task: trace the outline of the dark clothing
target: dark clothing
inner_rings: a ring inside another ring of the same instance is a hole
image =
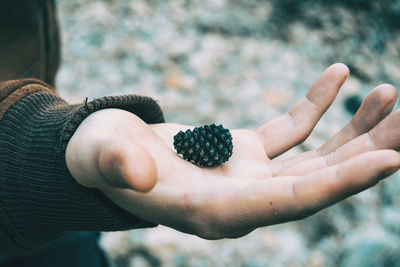
[[[96,189],[84,187],[78,184],[70,174],[65,163],[65,150],[69,140],[79,125],[87,116],[96,111],[107,108],[119,108],[132,112],[148,123],[157,123],[163,121],[162,113],[155,101],[149,98],[134,95],[107,97],[98,99],[85,103],[70,105],[56,95],[49,86],[37,80],[26,79],[5,82],[5,86],[0,86],[0,92],[7,90],[13,91],[0,104],[8,106],[9,100],[15,93],[24,96],[4,113],[0,122],[0,238],[0,252],[10,254],[26,254],[37,250],[58,238],[66,231],[102,231],[123,230],[154,225],[144,221],[121,209]]]
[[[53,86],[55,78],[60,62],[60,39],[54,0],[2,0],[0,8],[0,81],[18,79],[27,77],[40,79]]]
[[[98,110],[108,108],[120,108],[135,114],[148,123],[159,123],[164,121],[162,112],[157,103],[149,98],[135,95],[106,97],[73,105],[68,104],[58,96],[52,84],[59,64],[59,42],[54,5],[52,0],[6,0],[1,3],[0,20],[0,82],[0,111],[0,254],[14,256],[31,254],[44,248],[67,232],[74,231],[110,231],[155,226],[135,216],[118,207],[98,190],[81,186],[73,178],[66,167],[65,158],[65,150],[69,140],[81,122],[89,115]]]
[[[2,267],[107,267],[108,263],[103,251],[102,251],[97,242],[98,234],[89,232],[79,232],[77,233],[69,233],[54,242],[46,248],[35,254],[27,256],[14,258],[7,261],[0,265]]]

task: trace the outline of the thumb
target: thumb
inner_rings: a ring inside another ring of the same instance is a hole
[[[99,150],[98,157],[98,167],[101,178],[99,187],[108,186],[122,188],[128,188],[143,192],[151,190],[155,185],[157,181],[157,170],[154,160],[148,151],[141,145],[133,141],[120,139],[116,140],[113,140],[103,144]]]

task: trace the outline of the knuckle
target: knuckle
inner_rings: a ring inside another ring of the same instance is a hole
[[[215,240],[222,239],[228,236],[228,234],[223,230],[224,228],[219,223],[215,221],[210,218],[206,218],[201,222],[199,227],[197,230],[197,235],[202,238],[209,240]]]
[[[183,207],[183,209],[187,215],[191,216],[195,215],[194,216],[198,213],[198,206],[196,205],[191,197],[192,194],[189,192],[185,191],[183,194],[183,199],[182,197],[183,203],[182,201]]]
[[[335,159],[335,154],[333,153],[329,153],[331,154],[328,154],[322,157],[323,163],[325,166],[323,167],[327,167],[332,166],[336,164],[337,164],[336,157]]]
[[[214,195],[206,194],[199,194],[204,196],[198,199],[193,199],[192,195],[200,195],[198,194],[193,194],[193,190],[184,190],[187,192],[183,194],[183,202],[182,204],[186,214],[185,215],[187,219],[187,225],[192,233],[202,238],[209,240],[216,240],[229,237],[236,235],[237,229],[235,228],[237,223],[232,219],[230,214],[226,212],[226,199]]]
[[[230,235],[230,227],[227,221],[223,218],[222,214],[218,213],[218,210],[214,208],[206,205],[202,212],[198,212],[196,216],[195,215],[196,221],[196,233],[199,237],[210,240],[215,240],[225,238]]]
[[[291,185],[291,193],[294,200],[294,203],[296,203],[295,211],[296,210],[295,214],[294,219],[298,220],[303,219],[308,217],[316,212],[315,208],[309,203],[303,198],[299,192],[299,185],[296,179]]]

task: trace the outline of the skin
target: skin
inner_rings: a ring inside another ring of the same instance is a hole
[[[285,160],[271,160],[305,140],[335,98],[341,86],[349,75],[349,70],[345,65],[338,63],[329,67],[314,84],[305,97],[284,115],[262,125],[256,130],[231,130],[234,147],[233,154],[229,161],[215,168],[200,168],[184,160],[176,154],[173,148],[173,136],[179,131],[194,127],[170,123],[148,125],[136,116],[123,110],[109,109],[96,112],[84,120],[69,142],[66,153],[67,166],[75,180],[84,186],[98,188],[119,206],[146,220],[208,239],[233,238],[245,235],[259,227],[305,218],[320,210],[372,186],[398,169],[400,165],[400,155],[394,150],[400,147],[400,111],[390,113],[397,99],[397,93],[393,86],[385,84],[374,88],[363,102],[359,110],[347,125],[320,148],[302,153]]]

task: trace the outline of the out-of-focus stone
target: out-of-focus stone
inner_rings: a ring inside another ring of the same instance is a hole
[[[104,233],[101,235],[100,242],[101,246],[106,250],[109,257],[113,259],[114,259],[121,256],[127,255],[132,245],[128,235],[124,232],[112,232],[108,233]]]
[[[400,247],[399,241],[396,237],[380,228],[378,225],[371,225],[366,229],[360,230],[348,236],[344,244],[343,251],[339,265],[345,267],[364,266],[368,267],[381,266],[400,266],[400,258],[397,256],[400,255]]]
[[[154,97],[161,104],[167,120],[192,125],[199,125],[217,122],[233,128],[256,129],[260,124],[280,115],[303,96],[326,67],[335,62],[345,62],[353,72],[336,99],[306,142],[292,149],[278,159],[286,158],[317,147],[338,131],[352,117],[343,110],[345,96],[357,94],[363,97],[376,85],[383,82],[398,83],[400,75],[399,47],[400,37],[398,28],[389,26],[398,22],[397,6],[389,3],[383,8],[381,1],[366,0],[363,8],[354,8],[355,1],[266,1],[228,0],[186,1],[182,0],[160,1],[132,0],[107,1],[93,0],[58,0],[63,38],[63,63],[58,80],[58,89],[61,95],[72,103],[82,102],[86,97],[133,93]],[[247,236],[237,240],[206,241],[162,227],[154,229],[107,234],[102,245],[116,259],[126,258],[127,267],[134,249],[144,247],[162,260],[162,266],[294,266],[336,266],[343,255],[343,264],[364,264],[361,258],[374,257],[371,263],[386,264],[384,256],[390,259],[399,246],[391,241],[398,231],[398,207],[400,203],[399,175],[396,174],[380,186],[362,193],[307,220],[258,230]],[[384,233],[381,239],[368,237],[370,233],[364,233],[365,225],[370,223],[377,228],[385,227],[390,234]],[[351,242],[352,233],[360,237],[357,242]],[[133,262],[140,265],[146,263],[134,257]],[[370,3],[381,8],[368,9]],[[381,11],[387,12],[379,17]]]
[[[165,85],[167,89],[170,88],[174,89],[187,90],[192,90],[194,89],[196,85],[196,81],[194,77],[187,75],[177,71],[170,71],[172,72],[167,72],[165,79]]]
[[[393,206],[390,206],[382,208],[381,215],[381,219],[383,224],[386,228],[387,229],[392,232],[396,235],[400,235],[400,207]]]
[[[276,107],[281,108],[288,105],[291,101],[291,99],[293,95],[292,91],[285,87],[278,87],[278,86],[274,88],[266,88],[263,94],[263,99],[266,103],[267,104]]]

